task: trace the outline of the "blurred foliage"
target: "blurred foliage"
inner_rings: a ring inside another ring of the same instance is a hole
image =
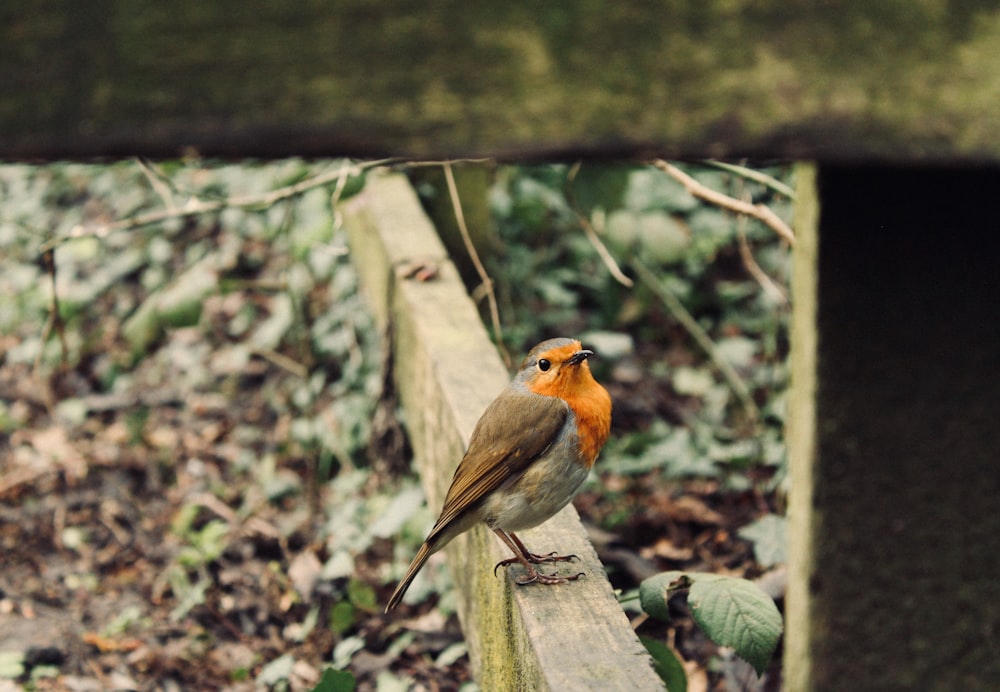
[[[39,420],[46,407],[33,409],[10,397],[0,398],[0,425],[6,433],[59,424],[87,455],[91,445],[123,445],[126,461],[133,454],[176,505],[161,535],[164,546],[137,546],[147,556],[168,555],[143,588],[168,595],[169,619],[188,623],[208,606],[265,612],[272,598],[279,599],[289,647],[307,642],[321,617],[332,626],[335,664],[345,667],[358,649],[358,628],[378,610],[375,588],[384,578],[360,577],[355,561],[391,534],[423,531],[428,520],[421,493],[411,479],[378,493],[367,467],[372,414],[381,385],[381,344],[357,289],[356,276],[332,203],[336,180],[303,191],[276,204],[228,205],[336,172],[349,162],[287,161],[265,165],[181,161],[158,164],[0,166],[0,293],[0,363],[6,384],[18,380],[43,382],[54,400],[55,421]],[[242,661],[228,673],[232,681],[254,677],[259,685],[285,689],[301,661],[294,652],[249,667]],[[285,551],[304,526],[317,540],[326,562],[295,561]],[[96,530],[70,525],[60,535],[66,548],[92,556]],[[179,655],[199,661],[210,635],[199,627],[176,649]],[[262,591],[245,596],[226,570],[255,570]],[[282,549],[259,547],[246,527],[263,526]],[[159,210],[171,217],[158,222],[120,229],[121,224]],[[180,211],[213,199],[222,202],[215,212],[186,216]],[[341,198],[359,190],[364,179],[354,175],[339,192]],[[332,478],[332,482],[311,498],[310,485]],[[149,629],[149,619],[131,613],[128,621]],[[0,676],[20,676],[24,668],[10,664]],[[343,688],[348,673],[325,676]],[[55,296],[60,323],[49,322]],[[53,263],[42,262],[46,247],[53,248]],[[95,595],[104,587],[91,574]],[[319,593],[309,606],[307,589]],[[253,558],[262,549],[271,561]],[[256,620],[241,614],[244,627]],[[411,519],[420,527],[405,531]]]
[[[756,263],[778,286],[788,286],[790,249],[767,227],[696,199],[680,184],[652,166],[582,164],[498,168],[490,197],[502,250],[487,257],[501,302],[505,338],[516,352],[542,338],[558,334],[578,335],[605,357],[594,362],[600,380],[616,384],[616,434],[605,449],[600,469],[633,474],[660,469],[668,478],[721,477],[735,488],[746,487],[748,468],[767,467],[772,487],[782,479],[784,470],[783,422],[786,369],[788,304],[777,293],[763,289],[749,271],[740,250],[741,234]],[[742,377],[761,412],[760,420],[749,419],[729,385],[667,307],[640,281],[630,288],[614,279],[581,229],[581,218],[590,224],[627,275],[634,260],[653,268],[663,283],[711,338],[716,353]],[[693,164],[681,167],[701,183],[735,198],[763,202],[788,220],[792,203],[769,187],[729,171]],[[770,166],[759,170],[782,180],[790,179],[790,167]],[[661,392],[649,391],[650,382],[659,383]]]
[[[262,194],[341,164],[289,161],[273,165],[215,165],[199,162],[168,162],[157,170],[164,178],[152,186],[140,166],[126,162],[105,166],[66,164],[38,167],[11,165],[0,167],[0,252],[5,257],[0,292],[13,298],[0,304],[0,332],[17,339],[4,357],[7,364],[38,362],[47,369],[86,367],[100,392],[122,391],[132,384],[130,373],[141,359],[163,359],[180,370],[172,384],[200,391],[237,386],[242,369],[256,357],[302,366],[309,375],[304,384],[282,395],[296,411],[293,442],[317,457],[330,456],[342,467],[363,463],[373,399],[379,385],[377,336],[359,296],[342,232],[334,228],[330,197],[332,185],[315,188],[286,202],[251,211],[227,208],[205,216],[172,218],[140,228],[104,233],[103,225],[163,207],[181,209],[197,201]],[[67,348],[65,360],[56,333],[41,343],[52,294],[38,248],[46,244],[55,246],[55,285]],[[166,338],[189,326],[206,339],[194,345]]]
[[[333,636],[328,685],[354,684],[343,671],[362,648],[378,609],[376,587],[397,580],[435,518],[414,479],[373,479],[367,464],[372,415],[381,384],[379,339],[357,290],[356,278],[331,199],[333,181],[271,205],[229,207],[115,231],[107,225],[146,213],[259,195],[336,170],[345,163],[290,160],[267,165],[177,161],[156,164],[0,166],[0,366],[44,380],[51,386],[58,423],[81,437],[99,438],[89,420],[115,431],[115,416],[100,404],[116,397],[135,400],[124,408],[116,444],[133,449],[179,501],[164,537],[170,557],[153,590],[172,594],[171,618],[183,622],[220,592],[219,566],[236,562],[247,523],[264,517],[282,547],[265,576],[289,620],[285,640],[299,644],[324,622]],[[751,278],[740,252],[741,228],[755,261],[779,285],[787,285],[789,252],[770,229],[701,202],[650,165],[496,166],[489,197],[498,242],[482,254],[496,283],[506,343],[515,354],[548,335],[577,335],[599,352],[594,370],[615,396],[615,432],[597,469],[606,476],[720,479],[730,490],[777,487],[784,475],[783,425],[788,308]],[[711,338],[715,349],[743,378],[763,416],[751,421],[711,361],[654,293],[640,283],[630,288],[617,283],[580,227],[581,218],[591,225],[627,274],[634,259],[652,268]],[[684,169],[714,190],[765,202],[787,219],[791,204],[767,187],[730,172],[691,164]],[[225,431],[195,429],[225,450],[180,457],[186,417],[163,420],[159,400],[174,402],[202,426],[226,411]],[[255,664],[241,663],[229,675],[276,687],[289,684],[297,659],[290,652]],[[410,604],[441,592],[438,613],[454,613],[449,574],[429,563],[406,594]],[[754,542],[761,565],[782,560],[783,525],[760,521],[740,535]],[[322,561],[293,575],[288,544],[308,524]],[[0,432],[9,434],[33,424],[15,401],[0,399]],[[86,551],[93,539],[84,527],[66,527],[65,548]],[[391,632],[385,653],[397,656],[413,643],[411,632]],[[53,295],[44,248],[52,247],[59,323],[52,324]],[[447,646],[432,665],[449,666],[465,649]],[[316,584],[323,610],[310,603],[302,584]],[[340,194],[353,194],[364,184],[363,176],[352,176]],[[606,511],[604,522],[613,527],[629,513]],[[400,686],[403,679],[385,671],[379,684]],[[772,166],[763,170],[787,181],[790,170]],[[601,493],[617,500],[615,487]]]
[[[759,676],[764,672],[777,648],[783,629],[782,617],[772,598],[759,587],[749,580],[716,574],[670,571],[653,576],[643,582],[640,587],[640,598],[643,610],[654,617],[669,621],[671,617],[668,601],[674,593],[689,589],[687,601],[694,619],[713,641],[722,646],[733,647],[737,655],[751,664]]]

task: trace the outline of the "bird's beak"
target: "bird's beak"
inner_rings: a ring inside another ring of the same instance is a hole
[[[595,354],[590,350],[584,349],[574,353],[571,357],[564,362],[569,365],[577,365]]]

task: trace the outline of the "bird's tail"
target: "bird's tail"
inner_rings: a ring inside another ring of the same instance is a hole
[[[399,583],[389,600],[385,609],[385,613],[388,613],[396,607],[402,599],[412,581],[434,550],[428,542],[424,542],[409,566],[404,576]]]

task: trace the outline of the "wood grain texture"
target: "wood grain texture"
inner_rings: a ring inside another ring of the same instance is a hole
[[[431,507],[438,508],[479,415],[509,379],[461,282],[404,176],[391,175],[371,178],[365,190],[343,206],[354,259],[377,320],[392,320],[394,356],[399,392],[416,458]],[[484,526],[457,537],[445,550],[459,593],[459,610],[476,675],[483,689],[584,690],[660,690],[664,688],[616,599],[572,505],[541,526],[521,534],[530,549],[578,554],[580,562],[559,565],[554,569],[584,571],[587,578],[554,587],[513,585],[521,567],[514,566],[494,577],[493,564],[510,555]],[[417,260],[436,263],[437,279],[424,282],[403,278],[399,270]]]
[[[189,149],[208,156],[356,155],[545,157],[568,156],[755,156],[849,160],[996,160],[1000,154],[1000,117],[995,106],[1000,88],[1000,7],[997,0],[809,3],[768,0],[645,1],[550,3],[371,2],[235,3],[48,0],[42,3],[6,3],[0,14],[0,157],[176,156]]]

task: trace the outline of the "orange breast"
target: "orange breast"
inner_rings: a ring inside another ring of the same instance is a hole
[[[557,372],[536,378],[528,383],[528,389],[538,394],[560,398],[567,402],[575,414],[582,458],[588,467],[592,466],[599,452],[609,435],[611,420],[611,399],[606,389],[595,380],[586,361],[574,365],[562,365]],[[564,362],[580,347],[577,341],[551,352],[553,360]]]
[[[576,415],[581,454],[588,466],[592,466],[598,454],[609,436],[611,420],[611,401],[606,389],[593,380],[593,386],[585,388],[583,394],[564,397]]]

